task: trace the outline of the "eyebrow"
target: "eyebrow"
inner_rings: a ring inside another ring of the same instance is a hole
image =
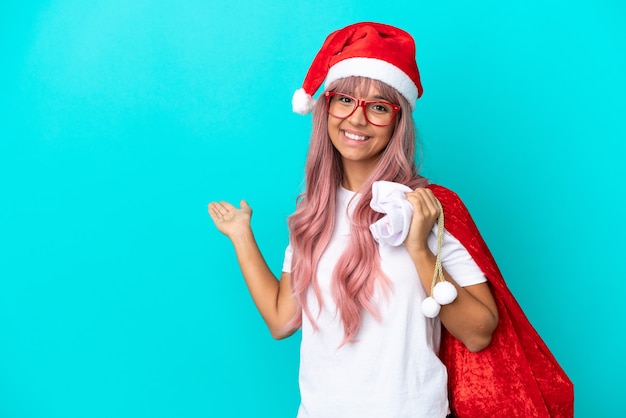
[[[380,95],[376,95],[371,98],[361,99],[367,101],[379,100],[391,103],[392,101],[388,98]],[[338,91],[339,94],[343,94],[347,95],[352,96],[358,99],[356,92],[344,93],[342,93]]]

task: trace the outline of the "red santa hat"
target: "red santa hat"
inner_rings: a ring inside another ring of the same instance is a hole
[[[325,87],[339,79],[354,76],[360,76],[382,81],[400,92],[414,109],[416,100],[422,95],[422,87],[415,57],[415,43],[410,34],[393,26],[370,22],[352,24],[329,35],[314,59],[301,88],[294,93],[292,101],[293,112],[304,114],[310,113],[316,101],[312,97],[326,79]]]

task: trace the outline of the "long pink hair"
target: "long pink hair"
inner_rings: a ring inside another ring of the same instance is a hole
[[[394,132],[374,171],[358,191],[360,198],[356,204],[351,221],[351,234],[347,247],[335,267],[331,283],[331,292],[344,327],[344,340],[342,344],[353,342],[360,327],[363,310],[367,311],[375,318],[379,319],[379,311],[373,299],[377,283],[383,292],[392,291],[390,281],[381,269],[378,247],[368,227],[383,216],[369,207],[372,196],[373,181],[384,180],[405,184],[413,189],[427,184],[427,180],[419,175],[415,161],[416,143],[416,132],[409,104],[395,89],[379,81],[358,77],[350,77],[333,82],[328,89],[353,95],[360,91],[367,92],[372,84],[388,101],[401,104],[401,110],[396,117]],[[341,156],[331,143],[328,133],[328,117],[323,93],[314,107],[311,141],[305,167],[305,191],[300,197],[296,211],[288,220],[293,253],[291,279],[294,296],[301,308],[288,326],[301,325],[303,310],[316,330],[315,320],[306,301],[307,292],[311,286],[321,309],[322,297],[316,278],[318,262],[328,244],[334,228],[337,191],[343,180],[343,172]]]

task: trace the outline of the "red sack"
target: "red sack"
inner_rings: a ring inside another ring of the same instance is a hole
[[[573,384],[529,321],[507,286],[495,261],[464,204],[455,193],[441,186],[428,185],[443,206],[446,230],[463,244],[487,278],[498,309],[499,321],[490,345],[480,352],[472,353],[457,339],[443,329],[440,356],[448,371],[448,388],[451,409],[455,417],[464,418],[518,417],[523,418],[572,418],[574,406]]]

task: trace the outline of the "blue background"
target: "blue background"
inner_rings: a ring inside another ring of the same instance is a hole
[[[626,5],[618,0],[548,1],[359,1],[178,1],[61,0],[53,1],[4,1],[0,7],[0,390],[0,418],[199,417],[294,417],[299,402],[297,385],[298,337],[278,342],[271,339],[249,297],[228,240],[217,232],[205,211],[208,201],[247,199],[255,210],[253,225],[269,264],[278,274],[287,240],[286,217],[292,212],[301,183],[311,118],[291,114],[290,101],[327,33],[358,20],[375,20],[399,26],[414,34],[425,91],[414,113],[424,146],[423,173],[458,192],[468,205],[518,300],[576,386],[576,417],[616,416],[622,413],[625,371],[623,251],[625,229],[623,213],[626,73]]]

